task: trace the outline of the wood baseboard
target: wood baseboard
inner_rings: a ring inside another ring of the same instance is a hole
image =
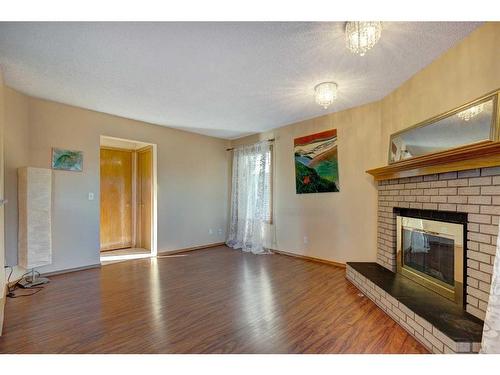
[[[323,259],[319,258],[301,255],[287,252],[279,250],[271,250],[272,252],[277,254],[282,255],[293,257],[309,261],[326,264],[337,267],[342,268],[346,268],[346,264]]]
[[[221,243],[216,243],[204,245],[197,246],[193,247],[174,250],[169,251],[169,250],[158,251],[158,255],[156,256],[161,256],[177,254],[187,252],[204,249],[209,248],[217,247],[219,246],[223,246],[226,244],[223,242],[219,242]]]
[[[44,273],[39,274],[44,277],[48,277],[57,275],[62,274],[80,271],[89,269],[101,267],[100,263],[96,264],[79,267],[50,272]],[[28,271],[29,270],[22,269],[18,266],[14,266],[14,277],[10,280],[8,284],[6,282],[6,288],[15,286]]]
[[[47,277],[52,276],[69,273],[81,271],[96,268],[100,268],[101,266],[100,262],[97,264],[89,265],[85,266],[68,269],[57,271],[49,272],[41,274],[42,276]]]
[[[0,295],[0,336],[2,336],[3,326],[4,318],[5,300],[6,302],[5,290],[2,295],[1,297]]]

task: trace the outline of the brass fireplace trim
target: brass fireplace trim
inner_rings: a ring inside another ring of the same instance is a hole
[[[462,306],[464,301],[463,284],[464,273],[463,270],[464,253],[463,238],[463,226],[459,224],[407,217],[401,216],[397,216],[397,272],[449,299]],[[429,233],[431,234],[453,239],[455,244],[454,253],[454,287],[451,286],[433,277],[411,268],[405,267],[403,263],[402,250],[403,246],[402,243],[403,239],[402,232],[403,227],[410,229]]]

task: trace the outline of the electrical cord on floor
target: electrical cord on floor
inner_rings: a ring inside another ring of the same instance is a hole
[[[17,298],[31,296],[38,293],[43,289],[45,289],[42,287],[32,287],[29,289],[36,289],[36,291],[29,293],[17,294],[13,292],[15,290],[16,290],[19,288],[16,286],[15,285],[13,291],[6,295],[8,296],[6,297],[13,298]]]
[[[18,283],[12,286],[10,284],[10,279],[13,273],[13,267],[11,266],[5,266],[5,268],[10,268],[10,271],[7,282],[7,294],[6,296],[10,298],[17,298],[22,297],[31,296],[40,292],[43,288],[44,287],[33,287],[29,289],[35,289],[35,291],[31,293],[27,293],[19,294],[13,293],[18,289],[19,289]],[[33,272],[31,272],[30,271],[23,274],[20,279]],[[40,275],[38,271],[33,271],[35,272],[39,275]]]

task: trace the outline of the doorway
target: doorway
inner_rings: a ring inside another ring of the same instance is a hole
[[[105,264],[111,262],[155,256],[157,251],[156,242],[156,145],[137,141],[101,136],[100,149],[100,253],[101,263]]]

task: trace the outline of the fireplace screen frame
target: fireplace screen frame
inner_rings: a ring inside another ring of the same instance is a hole
[[[464,225],[455,223],[403,216],[397,215],[397,272],[430,289],[462,306],[464,302],[464,292],[463,288],[464,276]],[[404,264],[403,251],[403,229],[426,233],[430,235],[451,239],[454,241],[454,286],[449,285],[442,281],[429,275],[419,271]]]

